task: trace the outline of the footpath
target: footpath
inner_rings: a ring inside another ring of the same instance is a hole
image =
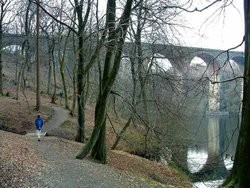
[[[101,164],[88,158],[81,160],[75,158],[76,155],[83,146],[83,144],[61,138],[50,136],[42,137],[41,142],[37,142],[34,133],[28,133],[26,137],[31,145],[42,164],[36,168],[37,174],[35,178],[36,180],[36,187],[61,188],[130,188],[149,187],[142,179],[132,176],[128,173],[120,171],[109,166]],[[48,133],[48,135],[53,134],[53,129],[58,128],[68,117],[68,111],[59,107],[53,107],[54,111],[54,115],[44,126],[44,132]]]

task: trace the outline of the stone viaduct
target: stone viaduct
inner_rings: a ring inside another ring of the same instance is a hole
[[[198,57],[202,59],[205,63],[214,69],[222,66],[228,59],[235,61],[242,71],[244,67],[244,53],[237,51],[228,51],[216,49],[202,48],[191,47],[183,46],[168,45],[158,44],[153,44],[143,43],[143,51],[144,55],[149,57],[154,55],[159,54],[170,61],[172,67],[180,72],[185,72],[191,61],[194,57]],[[12,45],[19,45],[21,46],[25,38],[25,36],[21,34],[3,34],[2,45],[4,47]],[[131,43],[127,42],[124,47],[124,54],[127,55],[132,54]],[[28,38],[31,42],[31,46],[35,46],[35,35]],[[42,43],[44,43],[49,39],[46,37],[40,37]]]

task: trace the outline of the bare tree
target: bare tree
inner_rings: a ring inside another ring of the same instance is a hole
[[[4,21],[6,20],[4,20],[8,11],[9,11],[11,5],[11,1],[9,0],[4,0],[0,1],[0,96],[4,95],[3,94],[3,72],[2,57],[3,39],[2,41],[3,35],[3,33],[7,22]]]
[[[95,109],[95,125],[90,139],[82,150],[76,157],[80,159],[84,157],[91,151],[91,156],[95,159],[99,160],[103,163],[107,163],[106,144],[106,107],[109,94],[110,94],[111,88],[114,82],[119,69],[121,59],[122,51],[131,13],[132,6],[133,0],[127,0],[124,10],[119,23],[116,28],[116,4],[115,0],[108,0],[107,5],[107,9],[106,24],[107,22],[109,32],[107,52],[106,52],[104,69],[102,79],[100,84],[99,93]]]
[[[57,38],[59,43],[58,54],[60,68],[60,72],[63,86],[63,90],[65,103],[65,108],[68,109],[69,109],[68,98],[68,92],[65,77],[65,61],[66,51],[69,39],[71,32],[71,30],[68,30],[68,32],[65,37],[64,35],[65,35],[64,27],[61,25],[59,25],[58,30]],[[62,13],[60,13],[60,21],[62,21]],[[60,5],[63,6],[63,4]],[[62,10],[62,7],[61,8]]]
[[[21,79],[25,84],[24,70],[25,71],[26,66],[28,66],[28,70],[30,71],[30,49],[31,51],[30,44],[30,39],[31,31],[30,24],[32,17],[32,15],[30,15],[31,7],[31,2],[29,1],[27,5],[26,7],[25,5],[26,11],[25,9],[24,23],[25,38],[22,45],[22,55],[24,56],[24,60],[21,61],[21,66],[18,74],[17,81],[16,97],[17,101],[19,97],[19,92],[21,83]],[[21,16],[21,12],[17,15]],[[25,89],[25,85],[24,83],[24,88],[22,89]],[[21,10],[21,7],[20,8]]]
[[[86,79],[89,71],[95,62],[95,61],[98,56],[100,50],[106,37],[106,30],[105,28],[99,40],[98,38],[95,48],[91,54],[90,54],[88,59],[84,57],[86,55],[84,51],[85,43],[88,38],[87,31],[87,25],[90,13],[91,7],[93,3],[89,0],[86,2],[83,0],[78,1],[76,0],[71,4],[76,14],[77,20],[75,23],[76,29],[75,28],[74,23],[72,28],[68,22],[61,21],[47,9],[45,5],[40,6],[44,12],[57,22],[61,24],[71,30],[77,37],[78,44],[76,52],[77,52],[77,92],[78,114],[78,129],[77,133],[76,140],[80,142],[84,142],[85,138],[85,113],[84,109],[86,100]],[[70,22],[74,21],[70,15],[64,11],[66,16]],[[59,10],[62,11],[64,10]]]
[[[144,0],[146,1],[138,1],[138,6],[133,11],[131,26],[129,31],[130,35],[130,39],[133,44],[133,48],[128,56],[130,63],[131,74],[132,80],[131,85],[132,83],[131,93],[128,97],[127,101],[131,101],[129,106],[130,114],[125,125],[121,131],[121,132],[117,134],[116,140],[112,148],[113,149],[116,147],[119,141],[132,121],[135,122],[136,118],[138,123],[144,125],[145,129],[144,153],[147,153],[148,147],[148,141],[153,128],[155,126],[152,120],[154,115],[151,115],[150,111],[152,111],[152,102],[149,105],[149,101],[154,101],[158,100],[151,95],[155,90],[151,90],[152,84],[155,85],[160,84],[155,82],[150,81],[152,76],[152,71],[151,69],[155,68],[154,62],[154,58],[155,54],[148,54],[152,45],[157,41],[161,43],[169,43],[167,36],[165,34],[166,30],[177,31],[174,22],[178,22],[178,15],[175,11],[171,10],[165,10],[161,8],[163,2]],[[148,39],[148,46],[142,43],[143,37]],[[119,79],[127,79],[127,75],[126,77],[122,77]],[[155,75],[163,73],[154,72]],[[124,74],[130,74],[128,71]],[[165,72],[166,75],[170,73]],[[148,31],[152,28],[151,32]],[[166,3],[170,3],[168,0]],[[166,29],[168,25],[170,27]]]
[[[40,52],[39,45],[40,47],[39,40],[39,34],[40,34],[39,30],[39,26],[40,20],[39,22],[40,17],[40,13],[39,0],[37,2],[37,6],[36,23],[36,110],[39,111],[40,111],[41,106],[40,91],[40,57],[39,59]]]
[[[250,138],[250,128],[249,124],[250,120],[250,112],[249,108],[250,102],[249,98],[250,94],[250,85],[249,81],[250,77],[250,55],[249,51],[250,45],[250,4],[248,0],[244,0],[244,6],[245,10],[244,14],[245,18],[245,49],[244,72],[244,79],[243,98],[242,113],[242,117],[239,136],[238,141],[235,157],[233,168],[231,174],[224,183],[222,187],[238,187],[236,188],[250,187],[250,183],[249,179],[250,173],[250,154],[249,150]]]

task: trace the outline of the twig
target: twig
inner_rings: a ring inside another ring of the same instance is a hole
[[[244,79],[244,76],[236,76],[238,77],[234,77],[226,80],[218,81],[213,81],[209,78],[207,76],[207,78],[211,83],[212,84],[224,83],[233,81],[237,79]]]

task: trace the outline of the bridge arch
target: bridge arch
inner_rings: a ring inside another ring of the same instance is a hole
[[[189,68],[189,74],[191,78],[196,78],[200,77],[199,78],[203,76],[204,75],[206,75],[207,71],[207,65],[204,60],[196,56],[190,61]]]
[[[217,57],[209,53],[202,52],[198,52],[196,53],[195,53],[192,59],[195,57],[197,57],[203,60],[206,65],[207,65],[209,74],[212,74],[219,69],[220,65],[218,59],[216,58]]]
[[[152,67],[151,67],[153,72],[160,72],[173,71],[173,66],[170,60],[166,57],[163,57],[165,56],[159,53],[157,53],[153,55],[152,60]]]
[[[236,62],[240,69],[242,73],[243,76],[244,70],[244,57],[242,56],[236,56],[232,58],[231,59]]]

